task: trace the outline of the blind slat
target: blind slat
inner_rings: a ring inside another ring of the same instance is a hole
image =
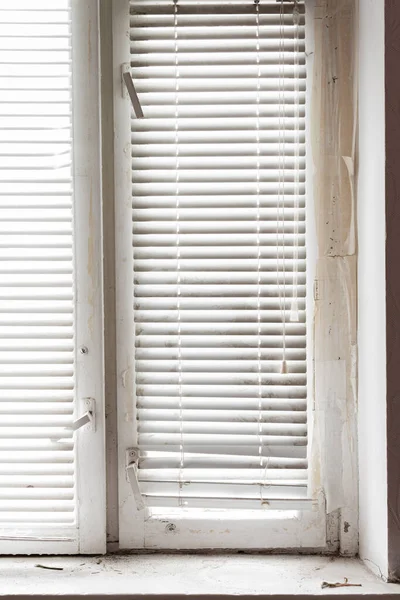
[[[185,422],[205,422],[216,423],[220,422],[225,423],[257,423],[259,418],[258,410],[234,410],[236,409],[221,410],[206,408],[201,410],[196,410],[184,409],[184,416]],[[287,411],[261,411],[261,421],[267,423],[306,423],[306,415],[305,411],[297,411],[294,415],[292,410],[288,409]],[[173,423],[179,422],[179,411],[168,409],[139,409],[139,419],[142,418],[145,426],[147,421],[170,421]]]

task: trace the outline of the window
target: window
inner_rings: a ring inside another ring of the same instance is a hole
[[[0,552],[97,553],[106,549],[106,484],[114,495],[118,486],[119,545],[121,549],[228,549],[325,548],[337,536],[338,514],[331,515],[345,504],[344,482],[330,477],[326,505],[320,466],[341,436],[339,405],[332,434],[327,414],[319,422],[314,418],[313,289],[315,258],[309,104],[313,63],[313,1],[225,0],[112,0],[112,45],[99,26],[99,2],[89,0],[16,0],[13,7],[0,0],[0,226],[1,313],[0,366]],[[316,317],[328,328],[346,308],[340,286],[331,281],[321,288],[325,304]],[[105,431],[104,382],[117,407],[118,431]],[[347,377],[345,361],[325,364],[317,383],[323,391],[325,373]],[[110,184],[115,184],[115,261],[107,252],[112,230]],[[102,299],[109,294],[111,261],[116,281],[116,308],[109,312]],[[107,146],[105,130],[105,110],[113,111],[114,145]],[[100,51],[112,67],[113,81],[104,78],[99,63]],[[118,472],[114,472],[108,445],[113,435],[118,451]],[[114,163],[114,181],[105,182],[100,163]],[[103,331],[116,320],[116,351]],[[115,390],[105,375],[117,365]],[[349,443],[342,455],[346,460],[353,450]],[[332,307],[328,296],[334,286],[336,297]],[[345,480],[354,464],[347,460]]]
[[[0,0],[0,86],[1,90],[0,177],[1,282],[0,293],[1,318],[0,465],[0,550],[5,553],[48,552],[68,553],[101,551],[105,548],[101,533],[105,517],[103,469],[101,432],[102,428],[101,316],[98,291],[99,277],[95,256],[99,256],[99,239],[96,233],[96,204],[99,200],[98,157],[95,151],[98,120],[94,114],[85,122],[90,108],[98,103],[95,71],[87,76],[87,69],[79,64],[86,49],[81,26],[93,17],[85,3],[74,3],[73,22],[69,0],[18,0],[12,3]],[[97,435],[93,423],[82,434],[73,432],[77,419],[90,411],[95,416]],[[91,92],[82,95],[83,85],[93,85]],[[101,478],[97,480],[91,475],[97,470]],[[89,60],[96,60],[89,48]],[[86,139],[91,134],[93,147]]]
[[[314,526],[312,546],[326,543],[321,509],[308,484],[307,449],[305,221],[305,108],[306,88],[304,3],[284,5],[275,2],[249,3],[146,2],[116,3],[114,61],[130,72],[139,109],[121,100],[116,106],[118,144],[116,162],[125,176],[117,205],[117,267],[120,279],[118,315],[121,320],[119,370],[124,373],[119,394],[123,411],[119,440],[132,453],[122,457],[120,484],[123,547],[228,547],[294,546],[294,536],[311,521]],[[243,539],[243,525],[249,520],[265,529],[265,539]],[[219,532],[229,524],[237,533],[227,542]],[[166,517],[173,515],[173,524],[165,528]]]

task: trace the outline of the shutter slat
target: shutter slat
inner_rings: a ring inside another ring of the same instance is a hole
[[[253,145],[255,144],[238,142],[233,146],[229,144],[219,143],[209,143],[205,142],[197,145],[185,143],[180,144],[180,158],[191,157],[197,158],[206,157],[225,157],[240,156],[244,155],[253,157],[257,155]],[[160,143],[156,145],[144,144],[132,146],[132,156],[143,157],[149,156],[149,161],[151,161],[156,157],[166,157],[173,156],[174,148],[170,145]],[[275,156],[279,151],[279,140],[268,143],[262,143],[260,146],[263,156],[272,157],[277,163],[279,159]],[[286,141],[285,145],[286,149],[286,156],[283,160],[287,161],[288,157],[292,157],[294,154],[295,145]],[[263,158],[260,159],[262,165]],[[290,194],[290,190],[285,193]]]
[[[246,310],[242,311],[234,310],[211,310],[203,309],[200,314],[198,310],[193,311],[182,309],[179,312],[179,320],[183,323],[223,323],[227,321],[232,321],[240,323],[248,322],[252,323],[257,322],[257,315],[254,314],[254,310]],[[143,311],[136,311],[136,318],[140,323],[155,322],[164,323],[178,321],[178,311],[175,309],[166,311],[153,310]],[[280,307],[275,311],[260,311],[263,323],[282,323],[285,317],[285,322],[290,320],[290,311],[281,312]],[[300,322],[304,322],[305,318],[303,314],[300,319]]]
[[[229,385],[224,385],[214,386],[206,383],[200,386],[186,384],[185,388],[185,397],[192,396],[210,398],[217,396],[224,398],[246,398],[257,397],[258,385],[253,385],[243,382],[241,386]],[[306,398],[306,387],[298,385],[284,386],[276,384],[262,386],[262,391],[264,394],[268,392],[270,397],[281,398]],[[177,394],[179,390],[177,385],[169,384],[142,384],[137,391],[138,396],[169,396]]]
[[[181,356],[183,360],[195,359],[197,364],[203,361],[227,360],[252,361],[257,360],[258,354],[258,349],[248,348],[203,348],[200,355],[198,348],[183,347],[181,349]],[[179,356],[176,348],[165,347],[163,348],[144,348],[138,347],[136,351],[137,360],[151,360],[157,369],[157,363],[175,359]],[[276,348],[260,348],[261,360],[278,361],[281,359],[281,350]],[[287,349],[287,357],[294,361],[296,360],[301,361],[305,360],[305,348],[301,349]]]
[[[214,259],[232,257],[232,260],[251,258],[256,258],[257,254],[257,247],[255,243],[246,247],[245,245],[237,246],[217,246],[211,244],[207,246],[197,246],[181,247],[180,251],[182,259],[191,258],[203,258],[207,261],[210,257]],[[164,246],[152,247],[139,246],[135,248],[135,255],[137,260],[162,259],[176,258],[177,252],[176,248],[169,248]],[[260,258],[277,258],[278,253],[280,257],[293,258],[293,250],[290,244],[285,244],[285,249],[280,250],[276,246],[276,239],[275,241],[275,248],[273,244],[268,246],[264,245],[260,250]],[[300,246],[299,249],[299,258],[305,259],[305,248]]]
[[[180,77],[184,78],[188,86],[192,80],[208,78],[207,79],[219,78],[229,86],[229,80],[236,82],[242,81],[248,79],[249,83],[253,82],[258,73],[256,65],[238,65],[234,64],[230,70],[228,65],[220,65],[211,64],[207,66],[203,65],[182,65],[180,68]],[[174,80],[175,72],[174,66],[168,67],[164,65],[162,66],[151,66],[137,67],[132,70],[136,81],[143,79],[151,79],[156,78],[162,81],[164,78],[171,86],[171,80]],[[261,74],[264,79],[276,79],[282,70],[288,79],[298,77],[305,79],[306,73],[304,64],[299,71],[293,67],[293,56],[291,62],[284,65],[276,66],[269,65],[265,67],[261,66],[260,70]],[[50,63],[46,65],[50,72],[53,64]],[[255,88],[252,85],[250,89]],[[239,88],[235,87],[235,91]]]
[[[210,259],[204,258],[204,260],[200,259],[183,259],[180,263],[181,270],[185,272],[200,272],[212,268],[214,271],[221,272],[222,277],[225,272],[250,272],[257,269],[253,259]],[[175,271],[176,267],[176,259],[173,260],[169,259],[143,260],[137,259],[135,263],[135,270],[138,272],[155,272]],[[265,272],[277,273],[276,258],[274,259],[260,259],[260,270]],[[288,272],[292,271],[294,267],[298,268],[302,273],[305,267],[303,260],[294,261],[290,259],[285,259],[285,267]],[[212,220],[224,220],[218,214]],[[240,213],[237,219],[240,220]],[[211,211],[211,215],[216,214]],[[28,263],[30,268],[32,265]]]
[[[29,403],[21,401],[22,402],[1,402],[0,407],[0,415],[21,415],[22,417],[26,417],[30,415],[43,415],[46,417],[51,417],[55,415],[69,415],[69,419],[73,412],[73,403],[49,402],[34,402]],[[71,424],[68,420],[67,425]]]
[[[181,475],[182,480],[188,483],[205,483],[246,484],[256,484],[287,485],[289,480],[292,484],[296,479],[301,486],[306,479],[307,475],[306,469],[274,469],[268,466],[267,470],[259,467],[252,469],[249,473],[249,469],[233,467],[224,472],[219,468],[183,468],[180,474],[178,469],[165,468],[162,473],[158,473],[151,469],[145,469],[142,464],[140,473],[141,481],[145,482],[154,483],[160,482],[167,483],[176,483]],[[60,479],[60,485],[64,481]]]
[[[243,0],[230,0],[229,3],[215,2],[208,2],[203,4],[197,0],[186,0],[180,7],[180,15],[200,15],[205,13],[210,16],[220,13],[225,14],[230,14],[232,13],[241,15],[249,13],[254,16],[254,8],[248,5],[243,4]],[[135,0],[130,6],[130,15],[140,14],[151,15],[154,19],[153,15],[174,14],[173,6],[167,2],[154,2],[154,0]],[[268,0],[260,6],[260,14],[278,14],[282,12],[284,15],[288,14],[292,14],[293,7],[285,5],[281,7],[269,0]],[[299,4],[299,14],[304,14],[304,5]]]
[[[27,460],[25,464],[17,464],[18,458],[14,452],[12,457],[7,457],[5,453],[1,453],[2,461],[0,469],[0,474],[5,475],[18,477],[23,476],[46,476],[50,475],[55,476],[64,475],[68,476],[73,474],[73,457],[64,456],[68,453],[58,453],[54,452],[50,458],[43,453],[33,453],[31,459]]]
[[[306,413],[303,411],[299,411],[294,415],[292,410],[284,411],[262,411],[260,415],[258,410],[236,410],[232,409],[224,410],[209,409],[199,410],[191,410],[184,409],[183,415],[186,422],[207,422],[214,423],[218,422],[229,423],[254,423],[259,421],[261,415],[261,421],[267,423],[306,423]],[[139,420],[148,421],[168,421],[175,422],[179,421],[179,411],[168,409],[139,409]]]
[[[252,142],[254,138],[254,132],[240,129],[234,130],[230,128],[226,129],[211,129],[207,131],[199,127],[198,131],[191,131],[184,128],[180,134],[182,143],[201,144],[205,142],[210,143],[229,143],[233,141],[236,143]],[[136,144],[143,144],[174,143],[175,136],[173,131],[157,131],[153,132],[137,131],[133,129],[132,141]],[[259,133],[261,142],[279,142],[279,129],[265,129]],[[282,138],[285,143],[294,143],[294,133],[291,129],[287,128],[282,130]],[[304,143],[304,135],[300,134],[300,143]]]
[[[217,335],[197,336],[189,334],[182,336],[181,343],[181,348],[195,348],[198,350],[213,348],[221,348],[223,349],[232,347],[248,349],[249,348],[257,348],[257,336],[241,335]],[[168,339],[163,335],[143,335],[138,328],[136,336],[141,338],[135,344],[137,348],[173,348],[178,346],[178,335],[170,335]],[[283,341],[282,336],[279,332],[274,335],[265,335],[261,336],[261,348],[279,348],[282,350]],[[300,349],[305,347],[303,335],[292,336],[286,336],[286,337],[286,347]]]
[[[211,158],[197,156],[195,157],[180,157],[180,169],[184,172],[187,170],[197,170],[210,169],[221,170],[229,166],[230,172],[234,169],[240,169],[245,175],[247,169],[251,168],[255,156],[220,157],[220,158],[215,157]],[[149,159],[137,157],[132,162],[132,166],[136,177],[140,174],[135,172],[139,170],[146,172],[148,169],[160,171],[174,168],[175,159],[166,157],[162,157]],[[263,169],[270,169],[276,172],[279,167],[278,160],[271,158],[264,158],[259,161]],[[285,158],[285,168],[288,169],[294,168],[294,160],[289,157]],[[304,165],[304,159],[302,159],[299,164]]]
[[[218,51],[239,53],[237,52],[249,52],[254,51],[254,38],[243,39],[238,35],[236,39],[216,39],[183,40],[180,44],[180,48],[183,53],[199,53],[204,54],[209,51],[213,52]],[[174,50],[173,34],[168,40],[135,40],[131,42],[131,54],[137,55],[150,53],[154,52],[159,53],[163,52],[172,54]],[[260,39],[260,52],[268,51],[279,52],[281,45],[279,34],[274,37]],[[289,51],[294,52],[293,33],[291,38],[287,34],[287,38],[283,40],[282,47],[287,53]],[[304,42],[300,41],[300,52],[305,52]]]
[[[250,297],[257,297],[258,286],[247,284],[225,284],[223,287],[211,284],[195,285],[181,285],[180,289],[182,297],[190,296],[223,297],[235,297],[239,296]],[[176,297],[177,293],[177,285],[170,284],[160,285],[142,285],[136,285],[136,293],[137,297],[145,297],[149,296],[154,297],[167,297],[171,296]],[[261,296],[272,298],[278,298],[280,289],[282,293],[282,285],[279,286],[271,284],[261,289]],[[299,286],[298,291],[300,297],[305,297],[305,286]],[[292,286],[287,285],[286,290],[287,296],[291,297],[293,291]]]
[[[229,5],[215,5],[213,8],[215,12],[210,12],[210,9],[205,8],[204,12],[201,11],[201,5],[199,2],[197,6],[200,10],[196,14],[196,18],[193,20],[193,13],[189,13],[185,12],[185,6],[181,4],[180,9],[179,21],[182,26],[182,30],[185,28],[199,29],[197,28],[228,27],[235,28],[237,33],[239,27],[239,33],[243,28],[252,29],[254,25],[254,10],[249,15],[243,12],[244,5],[243,4],[240,11],[232,13],[225,12],[221,13],[216,11],[219,9],[227,9]],[[174,22],[173,14],[160,14],[154,15],[135,13],[134,10],[131,14],[130,23],[131,28],[137,28],[142,39],[149,39],[153,39],[153,34],[149,33],[147,38],[146,33],[155,28],[161,28],[165,30],[163,35],[170,32]],[[281,19],[279,12],[267,14],[263,11],[263,4],[260,7],[260,27],[266,26],[270,26],[280,27],[281,20],[286,26],[293,26],[293,16],[290,14],[283,14]],[[304,16],[299,17],[303,26],[304,24]],[[138,34],[135,30],[135,40]]]
[[[182,247],[187,246],[231,246],[235,243],[240,246],[251,246],[256,247],[256,242],[253,235],[247,235],[241,232],[233,233],[220,232],[208,233],[205,232],[200,235],[193,233],[180,234],[180,244]],[[174,246],[176,249],[176,241],[174,233],[168,234],[159,233],[157,234],[147,233],[141,236],[138,234],[133,237],[133,246],[149,246],[153,247],[168,246]],[[276,246],[277,240],[277,236],[273,231],[273,227],[269,226],[270,231],[269,234],[260,233],[260,242],[265,246]],[[294,234],[286,232],[289,228],[287,224],[285,234],[285,246],[293,246],[296,239]],[[299,235],[298,242],[300,246],[305,246],[305,236]],[[135,227],[139,226],[135,223]]]
[[[74,326],[72,176],[72,152],[70,4],[68,0],[36,1],[16,0],[12,5],[0,6],[0,349],[0,523],[3,533],[10,527],[15,537],[34,528],[56,527],[75,524],[75,464],[72,425],[74,417]]]
[[[212,66],[240,66],[247,65],[251,68],[254,67],[254,55],[251,51],[233,52],[216,51],[210,50],[207,54],[207,59],[200,53],[180,52],[180,64],[182,67],[195,66],[204,66],[210,63]],[[171,53],[167,54],[155,51],[138,55],[134,55],[131,64],[131,68],[161,67],[165,66],[170,67],[174,65],[174,58]],[[275,67],[279,60],[283,66],[293,66],[293,52],[288,48],[284,51],[278,51],[278,47],[274,50],[269,48],[267,51],[260,51],[260,62],[264,65],[270,65]],[[300,66],[305,63],[304,57],[299,58]],[[164,110],[168,110],[167,106]]]
[[[3,475],[0,484],[0,499],[7,497],[6,494],[9,494],[11,489],[25,488],[25,493],[35,495],[34,497],[36,497],[43,493],[43,489],[60,488],[67,488],[64,496],[72,494],[69,488],[73,488],[73,476],[43,475],[33,475],[29,474],[13,475]],[[2,488],[7,488],[7,490],[2,493]]]
[[[183,169],[181,173],[180,180],[182,184],[189,183],[196,183],[200,187],[205,184],[209,184],[215,182],[237,182],[243,184],[248,181],[253,182],[254,176],[250,169],[241,169],[237,170],[233,169],[219,169],[215,168],[210,171],[198,168],[196,169]],[[174,180],[173,172],[169,170],[153,169],[153,182],[169,183]],[[272,182],[276,181],[278,174],[277,170],[265,170],[261,180],[263,182]],[[146,179],[146,173],[137,175],[133,178],[135,184],[145,183]],[[285,175],[285,179],[288,183],[294,180],[294,173],[288,169]]]
[[[233,196],[238,195],[250,195],[255,193],[255,184],[250,185],[250,182],[241,183],[239,182],[231,183],[228,181],[224,183],[220,182],[206,183],[204,182],[200,185],[183,182],[181,185],[181,191],[183,195],[190,195],[197,196],[200,191],[200,195],[209,195],[214,196],[230,194]],[[156,195],[173,196],[173,186],[169,183],[148,183],[134,183],[132,187],[132,193],[135,198],[138,195],[151,196]],[[260,192],[263,194],[276,194],[277,190],[276,185],[272,182],[260,182]],[[294,187],[292,182],[285,182],[285,194],[290,194],[294,192]],[[302,184],[299,191],[302,195],[306,192]],[[21,185],[21,191],[24,191]]]
[[[217,444],[210,440],[208,445],[202,444],[192,444],[185,449],[185,454],[191,455],[193,453],[203,457],[206,461],[207,457],[213,457],[217,455],[229,456],[234,462],[237,457],[253,458],[257,457],[260,465],[260,456],[266,459],[264,462],[265,465],[271,457],[293,459],[306,459],[307,455],[307,450],[306,441],[302,444],[288,444],[285,439],[280,438],[276,438],[275,443],[271,444],[265,445],[265,440],[259,453],[259,444],[236,444],[224,439],[224,444]],[[149,443],[143,446],[142,450],[145,455],[158,456],[162,453],[169,453],[172,460],[180,460],[180,438],[177,444],[161,444]],[[154,468],[161,468],[155,460]],[[207,466],[208,462],[199,462],[200,465]],[[295,441],[294,438],[289,438],[291,442]]]
[[[51,512],[60,512],[65,513],[74,511],[69,498],[64,500],[58,500],[54,497],[46,500],[45,496],[38,499],[33,498],[19,499],[20,490],[18,488],[13,495],[11,491],[9,498],[2,499],[0,496],[0,517],[1,521],[4,521],[4,515],[2,519],[1,513],[15,513],[38,512],[42,513]],[[53,516],[53,522],[58,521],[57,516]]]
[[[185,371],[183,366],[180,375],[183,386],[196,385],[200,386],[207,385],[212,385],[224,387],[230,387],[236,385],[257,385],[259,381],[259,377],[258,373],[243,373],[230,371],[227,373],[222,372],[218,373],[193,373]],[[296,386],[305,385],[306,381],[305,375],[295,374],[291,373],[290,376],[285,376],[275,373],[269,373],[261,376],[261,384],[265,386],[281,385],[282,386]],[[161,373],[153,372],[150,374],[136,374],[136,381],[137,385],[147,384],[160,385],[169,385],[178,384],[179,378],[177,373]]]
[[[199,299],[195,297],[182,297],[182,301],[180,307],[181,318],[185,318],[185,315],[190,315],[190,311],[197,310],[211,311],[217,309],[220,311],[237,310],[242,311],[243,320],[248,321],[250,312],[258,308],[262,311],[266,311],[265,316],[272,316],[272,311],[281,311],[281,316],[276,319],[282,321],[283,311],[290,310],[291,298],[282,299],[271,297],[264,297],[258,298],[258,294],[241,297],[232,296],[214,297],[208,297]],[[171,298],[166,297],[140,298],[135,298],[135,310],[154,311],[154,319],[158,318],[157,311],[161,310],[168,311],[177,311],[176,302]],[[299,297],[299,303],[302,310],[305,308],[305,298]],[[304,315],[298,318],[300,322],[304,322]]]
[[[214,387],[214,394],[204,394],[204,390],[197,390],[198,396],[193,395],[182,398],[182,410],[188,409],[207,410],[234,410],[238,411],[243,410],[243,405],[248,410],[259,411],[259,400],[256,396],[246,395],[238,397],[218,396],[218,390]],[[299,411],[306,411],[306,405],[305,396],[299,392],[296,397],[290,398],[284,394],[266,397],[261,398],[261,404],[262,410]],[[143,408],[164,410],[167,409],[177,409],[179,406],[179,399],[171,395],[163,394],[158,394],[147,395],[142,393],[145,390],[139,389],[138,398],[138,408]]]
[[[276,436],[294,436],[297,438],[305,435],[306,431],[305,424],[291,423],[269,423],[221,422],[192,422],[190,421],[184,424],[184,429],[183,438],[185,442],[196,442],[196,436],[200,435],[221,436],[222,441],[228,436],[238,436],[238,443],[249,435]],[[179,421],[174,423],[163,421],[152,421],[148,423],[139,424],[139,432],[143,442],[152,434],[152,439],[159,436],[166,440],[165,443],[170,443],[171,439],[175,439],[172,434],[179,434],[180,425]]]
[[[206,473],[209,477],[213,473],[219,477],[224,476],[228,478],[231,470],[248,474],[255,470],[260,476],[260,460],[258,456],[247,456],[238,454],[235,456],[227,454],[210,454],[185,452],[185,466],[181,474],[187,479],[186,473],[189,471],[192,477],[197,473]],[[179,469],[180,463],[180,458],[171,453],[161,452],[144,453],[139,462],[143,478],[148,477],[161,477],[170,469]],[[287,469],[298,470],[307,470],[307,461],[303,458],[271,456],[268,459],[268,473],[275,469],[274,473],[281,478],[284,478]],[[265,477],[265,469],[261,469],[261,477]]]
[[[144,114],[143,120],[131,115],[132,193],[132,242],[134,255],[135,385],[137,408],[137,434],[140,453],[138,475],[141,491],[149,507],[222,508],[298,508],[307,506],[307,424],[305,278],[305,53],[304,4],[298,5],[301,13],[297,43],[292,5],[266,1],[259,5],[259,47],[257,52],[256,6],[240,1],[205,3],[186,0],[179,3],[175,19],[173,3],[166,1],[136,0],[130,3],[131,74]],[[296,294],[300,319],[292,323],[292,295]],[[285,356],[289,371],[282,374],[282,361]]]
[[[39,527],[46,526],[55,526],[59,527],[65,525],[70,525],[72,520],[70,512],[57,512],[53,514],[52,512],[45,513],[41,512],[30,512],[26,511],[20,512],[14,512],[0,511],[0,524],[5,524],[12,523],[26,531],[27,526]],[[11,539],[15,540],[15,533]],[[20,538],[24,539],[23,533]]]
[[[234,26],[224,26],[215,24],[214,26],[200,26],[190,27],[180,26],[179,43],[183,51],[197,51],[200,49],[207,49],[211,42],[215,42],[217,47],[227,40],[227,46],[235,47],[238,43],[248,47],[248,40],[254,43],[254,28],[243,26],[239,28]],[[159,50],[161,45],[165,49],[170,49],[173,38],[170,27],[159,27],[147,27],[144,31],[137,27],[133,41],[132,50],[141,49],[157,48]],[[282,34],[279,26],[264,26],[260,28],[262,33],[269,41],[276,40],[280,40]],[[284,39],[292,40],[294,31],[293,26],[285,26]],[[0,23],[0,32],[2,27]]]
[[[288,269],[285,273],[261,272],[256,274],[251,272],[241,271],[221,271],[213,272],[182,270],[180,277],[181,285],[188,285],[198,286],[216,283],[223,285],[242,284],[256,285],[258,277],[260,278],[260,284],[264,285],[277,283],[282,286],[284,282],[291,283],[293,277],[291,273],[292,269]],[[137,285],[158,284],[164,285],[176,282],[176,273],[171,271],[141,271],[135,275],[135,281]],[[303,272],[298,275],[300,284],[305,284],[305,276]]]
[[[215,498],[223,498],[260,499],[260,488],[265,488],[265,496],[269,498],[286,498],[290,499],[303,498],[307,498],[307,488],[304,482],[294,482],[291,484],[289,480],[286,485],[273,484],[268,480],[263,484],[257,481],[251,484],[233,484],[227,483],[223,484],[220,482],[214,484],[204,481],[199,483],[191,482],[184,482],[183,486],[183,490],[180,494],[180,489],[178,483],[168,482],[147,482],[141,481],[143,493],[144,497],[159,496],[163,495],[179,497],[180,495],[186,498],[190,499],[191,497],[204,498],[212,497]]]
[[[141,433],[139,436],[139,444],[144,450],[152,448],[162,449],[165,446],[178,447],[181,441],[186,448],[197,447],[210,447],[214,445],[223,447],[236,444],[238,447],[243,446],[247,448],[259,448],[261,439],[263,446],[275,445],[280,446],[304,446],[308,443],[306,437],[301,435],[275,435],[231,434],[222,434],[218,432],[214,435],[210,433],[202,434],[188,433],[184,432],[182,435],[179,433]]]
[[[252,105],[255,109],[257,102],[257,95],[256,91],[243,91],[234,93],[220,91],[216,94],[210,90],[207,92],[196,91],[195,93],[190,91],[180,92],[180,105],[197,105],[200,103],[204,105],[219,106],[233,106]],[[305,105],[305,93],[301,91],[297,97],[292,89],[292,83],[288,89],[283,90],[282,92],[277,89],[266,91],[261,90],[259,95],[260,99],[260,103],[270,105],[287,105],[288,108],[296,104]],[[174,101],[174,92],[167,93],[163,92],[154,93],[148,92],[141,94],[140,100],[142,107],[151,106],[158,106],[173,105]],[[58,88],[49,88],[49,91],[57,92]],[[61,89],[58,91],[65,91]]]

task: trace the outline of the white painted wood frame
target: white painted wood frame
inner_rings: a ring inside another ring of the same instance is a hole
[[[126,472],[126,449],[137,446],[134,347],[132,218],[131,129],[130,121],[131,107],[128,95],[123,93],[122,82],[122,65],[130,62],[129,23],[129,0],[113,0],[114,75],[115,155],[116,266],[117,290],[117,380],[119,455],[119,540],[121,549],[195,549],[199,548],[254,549],[323,548],[326,544],[326,521],[323,498],[318,498],[319,503],[315,510],[275,511],[236,511],[200,510],[194,514],[184,510],[162,509],[150,513],[146,510],[138,510]],[[312,291],[313,271],[308,277],[308,307],[312,312]],[[312,400],[309,404],[309,422],[312,421]],[[308,207],[309,218],[313,218],[313,205]],[[311,190],[311,180],[307,187]]]
[[[73,72],[75,212],[74,216],[76,288],[76,353],[77,411],[80,415],[85,412],[84,398],[90,397],[95,400],[96,420],[94,431],[77,434],[77,452],[78,554],[106,553],[106,488],[103,335],[102,257],[101,188],[101,155],[99,35],[99,13],[98,0],[72,0]],[[81,353],[81,347],[87,347],[88,353]]]
[[[101,200],[100,155],[100,121],[99,116],[100,102],[98,36],[98,0],[72,0],[72,63],[73,83],[72,87],[73,123],[73,170],[74,276],[75,290],[74,311],[75,333],[75,385],[74,418],[77,419],[87,411],[87,398],[94,399],[95,421],[95,430],[87,425],[75,432],[75,504],[76,522],[74,526],[50,528],[39,523],[34,527],[24,528],[9,535],[3,531],[0,537],[0,553],[11,554],[85,554],[104,553],[106,548],[105,455],[104,432],[102,291]]]

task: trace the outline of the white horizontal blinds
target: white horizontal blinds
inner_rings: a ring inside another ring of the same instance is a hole
[[[134,0],[131,4],[131,74],[145,118],[137,119],[132,111],[132,173],[136,382],[140,490],[149,506],[220,507],[256,508],[263,506],[293,505],[307,498],[306,355],[305,301],[305,188],[304,106],[305,96],[304,5],[266,1],[214,2]]]
[[[69,0],[0,0],[0,531],[19,531],[28,536],[32,528],[71,525],[75,522],[74,479],[74,446],[71,430],[74,406],[74,343],[71,148],[71,49]]]

